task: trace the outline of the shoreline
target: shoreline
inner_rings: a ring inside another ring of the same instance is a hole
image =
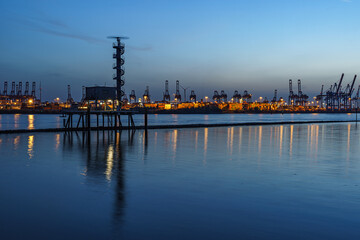
[[[148,111],[144,110],[134,113],[137,114],[159,114],[164,115],[168,114],[172,115],[173,114],[186,115],[193,114],[197,115],[206,114],[214,114],[218,115],[225,114],[270,114],[268,115],[277,114],[333,114],[339,114],[358,113],[354,110],[350,111],[292,111],[245,111],[239,112],[233,111],[235,112],[221,111],[193,111],[171,110],[165,110],[155,111],[148,109]],[[4,111],[0,110],[0,115],[22,114],[33,115],[53,115],[66,114],[72,111],[36,111],[18,110],[10,111],[8,110]],[[110,113],[114,111],[108,111]],[[86,111],[83,112],[86,113]]]
[[[148,130],[157,129],[173,129],[194,128],[203,128],[224,127],[247,126],[251,126],[274,125],[281,125],[304,124],[315,124],[338,123],[351,123],[358,122],[355,120],[345,120],[323,121],[295,121],[273,122],[258,122],[236,123],[231,123],[209,124],[192,124],[170,125],[152,125],[147,127]],[[135,128],[130,128],[125,126],[120,129],[117,127],[91,127],[90,129],[86,128],[59,128],[37,129],[24,129],[4,130],[0,130],[0,134],[9,134],[24,133],[47,132],[68,132],[101,131],[105,131],[114,130],[118,131],[127,130],[146,130],[144,126],[135,126]]]

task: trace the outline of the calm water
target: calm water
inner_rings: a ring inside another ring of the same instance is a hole
[[[188,124],[203,124],[228,123],[266,122],[313,121],[320,121],[324,120],[328,121],[333,120],[341,120],[345,121],[350,120],[355,120],[355,114],[346,114],[342,113],[338,114],[319,114],[315,113],[313,114],[149,114],[148,121],[148,125],[165,125]],[[0,130],[27,129],[54,128],[59,128],[63,127],[63,122],[64,118],[59,115],[54,114],[50,115],[12,114],[0,114]],[[139,114],[134,116],[135,125],[144,125],[143,115]],[[96,117],[92,116],[91,122],[94,127],[96,123]],[[125,115],[122,120],[124,124],[127,124],[127,118]],[[74,125],[76,126],[78,118],[74,116]],[[100,125],[102,121],[100,118]]]
[[[46,133],[11,135],[0,135],[0,239],[271,239],[360,239],[360,128],[353,124],[318,124],[296,125],[233,127],[170,130],[150,130],[147,136],[141,130],[129,135],[127,131],[121,134],[113,132],[100,132],[64,134]]]

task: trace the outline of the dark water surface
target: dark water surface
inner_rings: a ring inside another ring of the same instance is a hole
[[[148,125],[167,125],[200,124],[219,124],[238,123],[261,122],[288,122],[311,121],[353,121],[357,118],[355,114],[347,113],[322,113],[302,114],[296,113],[298,114],[148,114]],[[63,122],[64,118],[59,114],[0,114],[0,130],[29,129],[59,128],[63,128]],[[144,125],[144,114],[134,114],[134,121],[136,126]],[[91,118],[91,125],[95,126],[97,121],[94,115]],[[74,116],[73,122],[75,127],[78,121],[78,116]],[[122,122],[127,125],[127,117],[122,115]],[[102,119],[99,118],[100,124],[102,124]]]
[[[141,131],[130,134],[126,131],[121,133],[111,132],[71,133],[45,133],[10,135],[0,135],[0,239],[360,239],[360,128],[353,124],[321,124],[295,125],[233,127],[169,130],[150,130],[147,136]]]

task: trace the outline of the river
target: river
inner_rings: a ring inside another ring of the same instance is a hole
[[[334,123],[330,124],[296,124],[278,125],[156,130],[128,132],[103,131],[97,132],[0,134],[0,239],[309,239],[358,239],[360,235],[358,227],[360,223],[360,128],[354,123]],[[215,118],[246,119],[292,118],[298,115],[209,115],[209,121],[219,121]],[[181,121],[189,115],[173,116],[153,116],[153,118],[176,118]],[[307,119],[328,116],[307,114],[299,116]],[[39,116],[39,123],[45,119],[56,119],[56,116]],[[28,119],[21,114],[18,127],[27,125],[20,120]],[[346,118],[352,115],[340,115]],[[207,117],[199,115],[198,119]]]

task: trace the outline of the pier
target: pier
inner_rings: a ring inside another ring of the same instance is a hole
[[[121,130],[125,127],[127,129],[135,129],[136,127],[133,119],[133,115],[137,112],[133,111],[71,111],[63,113],[63,126],[65,130],[70,131],[74,131],[88,129],[86,130],[103,129],[116,129]],[[96,125],[91,127],[91,115],[96,116]],[[127,116],[127,126],[124,126],[121,120],[121,116]],[[145,118],[147,118],[147,114],[145,114]]]

